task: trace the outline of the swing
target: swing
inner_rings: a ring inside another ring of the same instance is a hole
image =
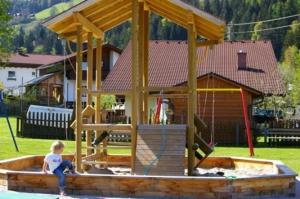
[[[213,90],[212,95],[212,106],[211,123],[211,127],[210,131],[204,120],[206,111],[207,100],[208,96],[208,91],[209,87],[210,75],[207,80],[206,87],[206,89],[203,108],[202,115],[201,117],[201,96],[199,93],[198,104],[198,108],[199,116],[195,116],[195,125],[197,128],[199,132],[199,136],[201,136],[201,133],[209,134],[210,136],[210,142],[208,145],[212,147],[216,146],[215,141],[215,93]],[[213,89],[214,87],[214,80],[213,78],[212,83]]]

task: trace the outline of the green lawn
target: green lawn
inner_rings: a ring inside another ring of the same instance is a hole
[[[72,1],[59,3],[51,7],[41,11],[35,14],[35,18],[38,20],[42,20],[47,18],[51,16],[52,13],[51,12],[55,11],[55,14],[58,14],[62,12],[79,3],[83,1],[84,0],[70,0]]]
[[[0,159],[4,159],[17,157],[27,155],[41,155],[45,154],[49,152],[49,148],[53,140],[28,139],[22,138],[17,138],[17,142],[20,149],[19,154],[15,151],[13,143],[9,133],[7,125],[5,120],[2,117],[0,120]],[[298,147],[292,148],[271,148],[265,147],[261,144],[262,146],[255,148],[256,158],[277,160],[281,160],[283,162],[291,168],[298,173],[300,173],[300,151]],[[215,151],[213,155],[216,156],[235,156],[248,157],[248,148],[244,147],[216,147]],[[70,154],[74,153],[74,142],[70,141],[66,141],[66,146],[65,153]],[[115,149],[110,151],[111,154],[129,154],[130,151],[125,149],[120,150]],[[15,132],[16,121],[13,117],[10,119]]]

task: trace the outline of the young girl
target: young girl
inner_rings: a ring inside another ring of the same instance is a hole
[[[44,173],[51,173],[57,176],[59,181],[59,185],[60,195],[65,195],[65,190],[64,192],[65,186],[65,176],[64,172],[67,168],[72,174],[76,174],[73,166],[71,162],[67,160],[62,160],[62,155],[61,155],[64,149],[64,143],[60,141],[56,141],[52,144],[50,149],[51,153],[47,154],[44,160],[43,169],[42,169]]]

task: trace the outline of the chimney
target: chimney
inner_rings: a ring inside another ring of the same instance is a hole
[[[242,50],[241,50],[237,53],[238,59],[238,68],[239,70],[243,70],[247,69],[247,53]]]

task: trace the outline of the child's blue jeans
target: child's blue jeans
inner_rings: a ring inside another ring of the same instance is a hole
[[[54,170],[53,173],[58,177],[59,183],[59,187],[62,191],[65,187],[65,177],[64,170],[68,168],[70,170],[74,170],[74,168],[71,162],[67,160],[66,160],[62,161],[62,162],[59,167]]]

